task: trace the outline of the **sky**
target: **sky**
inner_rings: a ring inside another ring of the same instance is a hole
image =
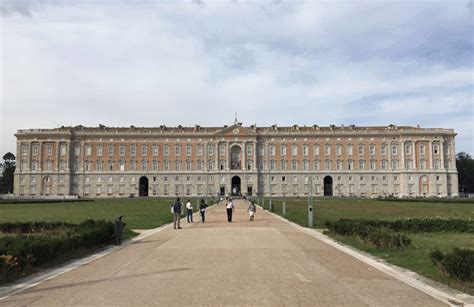
[[[248,126],[255,123],[259,126],[330,125],[384,126],[389,124],[456,129],[456,152],[474,153],[474,4],[472,0],[410,1],[265,1],[222,0],[218,1],[148,1],[96,0],[92,1],[32,0],[1,0],[0,5],[1,28],[0,69],[0,138],[0,154],[16,151],[14,133],[19,129],[71,126],[147,126],[221,126],[234,123],[235,111],[239,121]]]

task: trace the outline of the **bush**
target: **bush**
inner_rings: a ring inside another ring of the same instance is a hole
[[[453,278],[463,281],[474,280],[474,250],[454,248],[452,252],[445,255],[436,249],[430,253],[430,257],[434,264],[437,266],[439,270]]]
[[[13,223],[0,224],[0,229],[6,229],[11,232],[14,228],[21,234],[0,237],[0,284],[8,281],[25,271],[29,267],[40,265],[51,261],[63,254],[81,248],[89,248],[113,242],[114,226],[112,222],[107,222],[103,220],[96,221],[92,220],[86,220],[78,225],[62,223],[19,223],[16,225]],[[42,233],[38,233],[38,229],[43,229]],[[13,270],[12,264],[13,258],[15,265]]]
[[[411,239],[405,235],[400,233],[397,233],[385,228],[369,228],[366,237],[363,239],[370,244],[375,246],[379,248],[385,248],[383,249],[392,248],[397,249],[404,248],[408,247],[411,243]]]

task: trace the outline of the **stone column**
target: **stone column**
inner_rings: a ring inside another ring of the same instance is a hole
[[[414,170],[418,170],[417,152],[418,148],[417,149],[417,144],[416,140],[414,141],[413,142],[413,155],[412,153],[414,164]]]
[[[434,169],[434,163],[433,146],[433,142],[431,139],[429,142],[429,167],[427,168],[431,169]]]
[[[246,169],[246,161],[247,147],[246,149],[247,145],[247,142],[243,142],[243,149],[241,165],[241,170],[245,171]]]
[[[256,171],[258,166],[257,163],[257,142],[251,144],[253,144],[253,169],[251,170]]]

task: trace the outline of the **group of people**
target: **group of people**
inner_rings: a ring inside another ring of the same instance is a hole
[[[173,215],[173,221],[174,229],[181,229],[180,225],[180,221],[182,212],[182,206],[179,196],[171,205],[171,211]],[[228,222],[232,222],[232,216],[235,209],[235,206],[232,198],[228,197],[227,196],[225,205],[226,209]],[[188,199],[186,202],[187,223],[193,223],[193,207],[192,202]],[[199,210],[201,218],[201,222],[204,223],[205,221],[205,211],[208,206],[202,198],[199,204]],[[250,221],[254,220],[256,209],[255,201],[251,199],[247,212],[249,213],[249,217]]]

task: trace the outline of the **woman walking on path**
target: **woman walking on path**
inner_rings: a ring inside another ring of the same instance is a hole
[[[206,209],[208,206],[204,201],[204,199],[201,199],[200,203],[199,208],[200,213],[202,222],[203,224],[205,221],[205,213]]]
[[[250,220],[251,221],[255,220],[254,219],[255,214],[256,212],[256,208],[255,201],[253,200],[251,200],[251,202],[247,210],[249,214]]]
[[[229,198],[227,202],[226,207],[228,222],[232,222],[232,214],[234,210],[235,207],[234,206],[232,198]]]
[[[188,199],[186,204],[187,212],[187,222],[189,223],[193,223],[193,206],[190,200]]]

